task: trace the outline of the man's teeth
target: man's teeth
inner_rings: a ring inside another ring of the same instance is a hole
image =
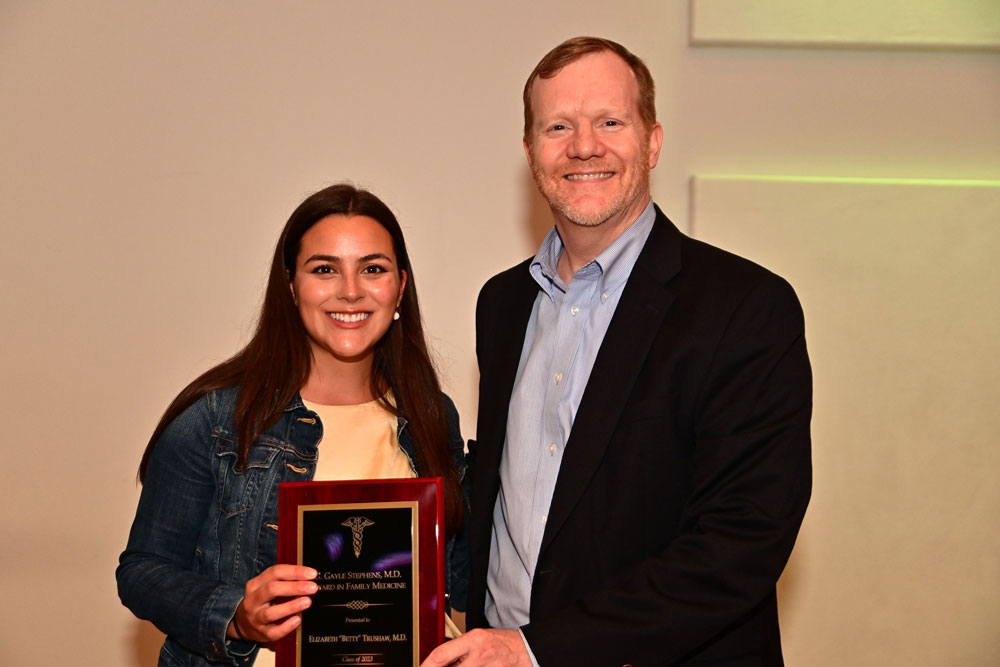
[[[572,180],[595,180],[609,178],[613,175],[613,172],[599,172],[601,173],[578,174],[570,174],[566,176],[567,179]]]
[[[362,321],[366,319],[371,315],[367,312],[351,313],[338,313],[334,312],[329,314],[332,319],[347,323],[354,323]]]

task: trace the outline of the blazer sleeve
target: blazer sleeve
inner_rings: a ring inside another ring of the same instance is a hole
[[[447,577],[448,607],[461,612],[467,609],[468,584],[469,580],[469,497],[470,481],[465,461],[465,445],[461,432],[458,412],[451,398],[442,393],[445,405],[450,445],[458,473],[463,505],[463,526],[447,543]]]
[[[589,592],[562,610],[530,622],[521,629],[540,665],[674,664],[695,652],[732,627],[770,597],[789,556],[811,492],[810,420],[811,414],[811,374],[806,350],[802,312],[791,286],[769,272],[748,289],[731,312],[711,352],[704,381],[690,389],[699,393],[692,418],[694,445],[690,489],[684,502],[680,532],[662,549],[621,574],[611,585]]]

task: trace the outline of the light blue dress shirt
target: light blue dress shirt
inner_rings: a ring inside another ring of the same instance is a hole
[[[506,436],[500,467],[500,489],[494,509],[491,549],[487,576],[486,617],[493,628],[517,628],[529,622],[530,593],[544,529],[565,446],[596,357],[627,280],[654,224],[655,212],[651,201],[637,219],[605,250],[575,273],[568,285],[558,276],[557,265],[564,246],[554,227],[546,237],[529,268],[532,276],[540,287],[528,323],[509,408]]]

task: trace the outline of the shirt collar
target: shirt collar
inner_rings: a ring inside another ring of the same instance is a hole
[[[628,226],[612,243],[590,262],[575,273],[574,278],[595,279],[600,281],[600,292],[610,293],[620,288],[626,281],[652,229],[655,218],[655,209],[651,200],[633,223]],[[563,243],[554,225],[545,238],[530,265],[529,270],[532,276],[549,298],[553,298],[553,290],[558,289],[563,292],[567,291],[567,286],[558,274],[557,265],[563,250]]]

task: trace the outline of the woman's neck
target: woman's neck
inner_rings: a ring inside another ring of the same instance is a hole
[[[302,398],[311,402],[326,405],[355,405],[370,402],[375,398],[372,392],[371,383],[372,364],[370,359],[358,362],[316,363],[315,357],[308,379],[300,391]]]

